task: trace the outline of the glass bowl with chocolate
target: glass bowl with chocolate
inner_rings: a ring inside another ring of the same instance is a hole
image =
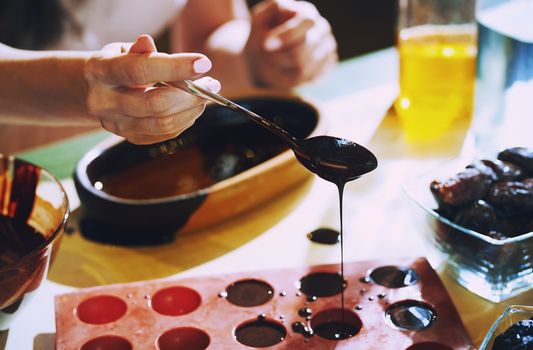
[[[493,302],[499,302],[529,289],[533,286],[533,148],[516,147],[503,150],[492,159],[454,159],[410,182],[405,187],[405,191],[417,206],[416,212],[426,241],[434,254],[429,259],[436,263],[444,263],[444,270],[462,285],[474,293]]]
[[[29,298],[38,289],[59,246],[69,213],[67,196],[60,182],[51,174],[38,166],[13,157],[0,154],[0,293],[0,330],[6,330],[14,318],[27,303]]]
[[[526,350],[533,349],[533,307],[521,305],[510,305],[494,323],[485,337],[481,345],[480,350]]]

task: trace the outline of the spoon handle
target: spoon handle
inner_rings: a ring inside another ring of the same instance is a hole
[[[170,82],[168,84],[200,97],[229,108],[238,113],[244,116],[250,120],[266,128],[287,141],[291,146],[291,147],[299,149],[299,145],[297,143],[295,138],[277,125],[253,112],[229,100],[198,85],[189,80],[182,80],[184,81]]]

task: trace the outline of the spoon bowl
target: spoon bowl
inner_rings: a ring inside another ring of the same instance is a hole
[[[377,168],[378,162],[374,154],[364,147],[354,142],[345,139],[329,136],[317,136],[297,141],[299,148],[293,150],[299,162],[310,171],[316,174],[326,180],[338,184],[354,180],[365,174]]]

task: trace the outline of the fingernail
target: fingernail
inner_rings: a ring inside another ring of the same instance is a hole
[[[219,81],[214,79],[209,79],[206,84],[207,89],[212,92],[215,93],[219,92],[221,89],[221,85]]]
[[[264,45],[266,50],[271,51],[277,50],[277,49],[281,48],[282,43],[280,39],[276,37],[272,37],[272,38],[267,39]]]
[[[199,74],[208,72],[212,67],[212,64],[210,60],[206,58],[202,58],[195,60],[193,63],[193,68],[194,72]]]

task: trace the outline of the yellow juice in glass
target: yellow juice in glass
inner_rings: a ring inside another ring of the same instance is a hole
[[[428,140],[437,137],[445,131],[456,118],[471,118],[473,99],[473,92],[475,77],[475,61],[477,49],[476,42],[476,30],[474,25],[424,25],[401,30],[398,42],[398,48],[400,59],[400,94],[395,103],[395,108],[401,119],[407,140]]]

